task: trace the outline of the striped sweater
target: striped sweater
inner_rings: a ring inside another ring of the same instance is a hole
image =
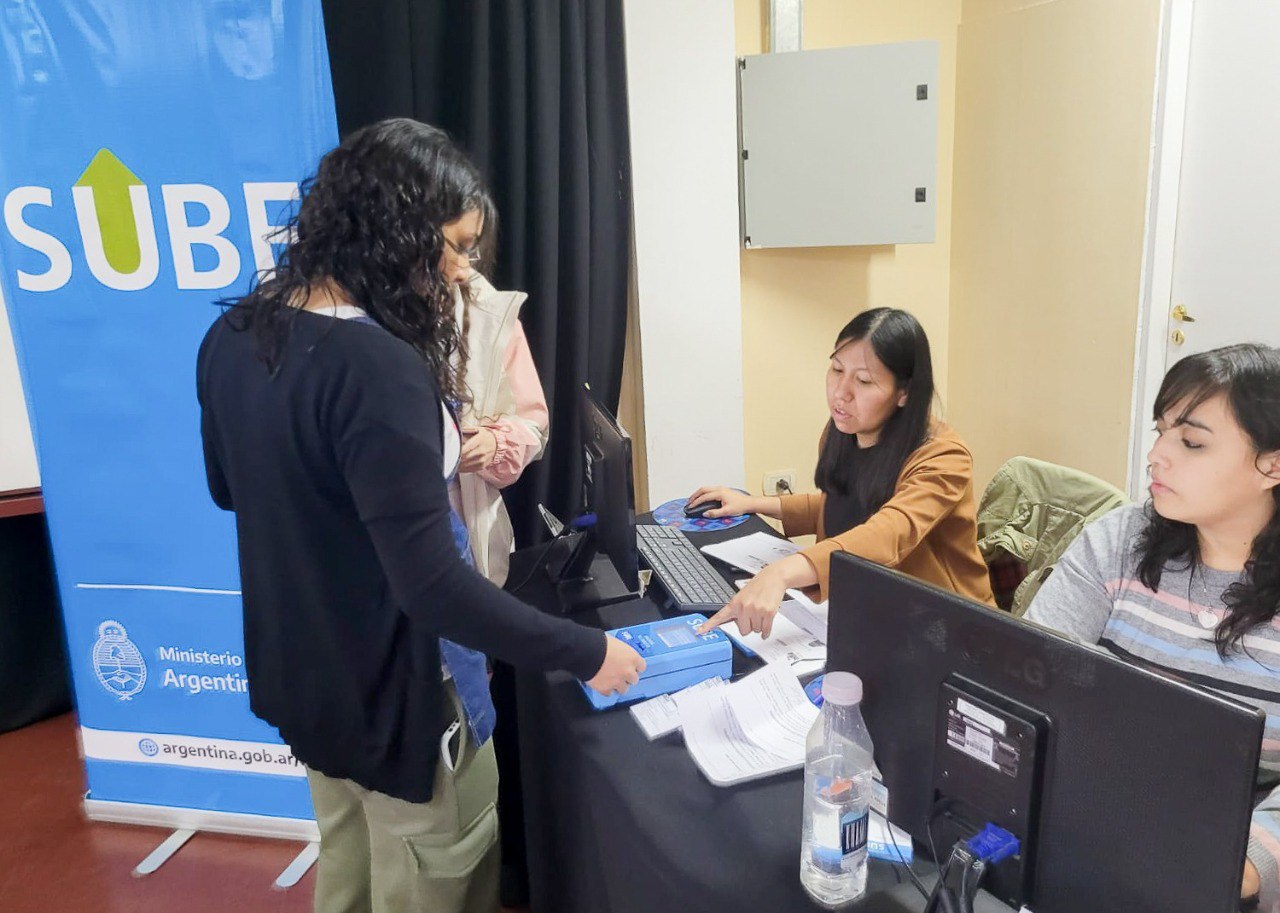
[[[1146,666],[1161,669],[1262,709],[1267,715],[1258,779],[1260,787],[1272,787],[1280,781],[1280,619],[1254,629],[1244,638],[1245,651],[1220,658],[1213,644],[1214,628],[1226,612],[1222,597],[1227,587],[1243,575],[1200,567],[1193,570],[1175,564],[1164,569],[1157,593],[1148,589],[1138,578],[1134,544],[1145,523],[1144,508],[1133,504],[1113,511],[1087,527],[1071,545],[1030,606],[1026,618],[1090,644],[1097,644],[1118,656]],[[1259,871],[1262,887],[1258,909],[1264,913],[1280,913],[1280,789],[1274,790],[1254,811],[1247,855]]]

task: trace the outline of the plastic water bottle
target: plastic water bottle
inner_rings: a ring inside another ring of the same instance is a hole
[[[866,886],[867,844],[873,768],[873,746],[859,707],[862,697],[862,681],[853,673],[829,672],[823,679],[823,707],[809,734],[806,753],[800,879],[808,894],[820,905],[834,910],[861,898]]]

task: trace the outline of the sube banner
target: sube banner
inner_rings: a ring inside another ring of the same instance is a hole
[[[87,809],[95,817],[288,834],[305,832],[311,810],[304,772],[273,729],[251,715],[246,688],[234,518],[212,506],[204,478],[194,386],[195,352],[222,299],[245,294],[256,272],[271,268],[281,225],[295,205],[299,184],[337,138],[320,0],[132,0],[128,3],[26,0],[0,11],[0,280],[13,329],[34,432],[67,636],[89,789]]]

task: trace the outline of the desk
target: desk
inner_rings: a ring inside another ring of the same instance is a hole
[[[802,773],[797,772],[727,788],[714,787],[697,770],[677,733],[649,743],[627,710],[592,711],[578,684],[566,673],[516,673],[516,684],[531,906],[534,913],[690,913],[759,911],[809,913],[820,908],[809,900],[799,882]],[[892,865],[872,860],[867,896],[855,909],[872,913],[919,913],[924,902],[904,876],[901,884]],[[658,619],[663,613],[647,598],[601,608],[589,621],[609,628]],[[521,597],[545,609],[555,605],[552,589],[541,576],[521,591]],[[768,528],[755,517],[732,531],[694,534],[700,545]],[[514,555],[511,580],[522,579],[538,549]],[[735,649],[735,673],[758,666]],[[990,901],[977,910],[1009,910]]]

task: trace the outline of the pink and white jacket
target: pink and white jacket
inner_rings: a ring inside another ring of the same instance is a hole
[[[465,378],[472,400],[461,416],[463,428],[486,428],[495,435],[498,447],[488,468],[458,476],[462,516],[468,528],[476,569],[500,586],[505,582],[514,541],[512,526],[499,490],[515,482],[529,464],[541,457],[548,438],[549,418],[545,397],[518,313],[527,296],[524,292],[496,290],[481,274],[473,272],[467,283],[472,294],[468,335],[468,362]],[[455,290],[461,326],[463,301],[460,290]]]

